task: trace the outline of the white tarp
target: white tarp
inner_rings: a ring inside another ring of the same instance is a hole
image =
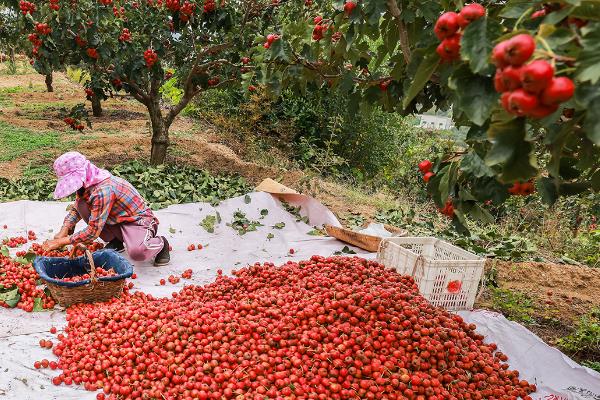
[[[315,254],[330,255],[344,247],[343,243],[331,238],[308,235],[313,228],[286,211],[274,197],[267,193],[258,192],[250,194],[250,203],[244,196],[225,201],[215,208],[205,203],[175,205],[156,213],[161,222],[160,233],[166,236],[173,247],[171,265],[157,269],[149,263],[134,263],[138,279],[134,280],[135,288],[157,296],[168,296],[186,284],[194,283],[200,285],[213,281],[219,268],[225,274],[249,264],[266,261],[281,264],[289,260],[303,260]],[[476,311],[460,313],[469,321],[476,323],[479,331],[491,341],[495,341],[508,356],[511,367],[520,370],[524,379],[537,383],[539,390],[533,397],[540,400],[567,399],[600,400],[600,374],[578,365],[557,350],[548,346],[525,328],[495,313]],[[95,393],[87,392],[80,387],[53,386],[49,380],[60,372],[33,368],[34,360],[55,359],[50,351],[42,349],[38,346],[39,339],[56,339],[48,332],[51,325],[60,329],[66,324],[64,312],[56,310],[49,312],[25,313],[18,309],[0,309],[0,399],[95,399]],[[0,238],[23,235],[29,230],[35,231],[41,241],[54,235],[48,229],[59,229],[65,214],[66,203],[20,201],[0,204]],[[312,225],[330,224],[340,225],[333,214],[313,198],[296,194],[286,194],[285,198],[290,204],[302,206],[303,215],[308,214]],[[226,225],[236,210],[244,211],[249,219],[261,222],[264,226],[242,236]],[[160,286],[159,280],[173,274],[179,275],[188,267],[194,271],[192,281],[182,279],[179,284]],[[204,217],[218,211],[223,221],[216,226],[213,234],[208,233],[199,225]],[[187,252],[187,245],[192,244],[203,244],[204,249]],[[374,254],[355,249],[359,256],[373,258]],[[286,224],[281,230],[272,227],[281,222]],[[264,219],[260,219],[263,208],[269,211]],[[294,248],[293,256],[287,253]],[[9,229],[1,229],[5,223]],[[267,239],[270,232],[274,237]]]

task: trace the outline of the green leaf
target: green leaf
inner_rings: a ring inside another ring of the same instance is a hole
[[[269,233],[267,236],[267,239],[270,240],[275,237],[273,233]]]
[[[559,195],[555,179],[547,177],[542,177],[537,180],[537,188],[542,198],[543,202],[549,205],[553,205],[557,200]]]
[[[405,109],[426,85],[435,70],[439,64],[440,60],[439,56],[435,51],[435,47],[431,47],[424,57],[418,68],[416,73],[412,80],[412,82],[405,95],[401,106]]]
[[[492,79],[478,75],[473,74],[468,67],[464,66],[458,69],[452,76],[448,84],[450,88],[454,91],[458,101],[457,108],[464,112],[469,119],[477,125],[482,126],[490,116],[493,110],[497,106],[499,96],[494,88]]]
[[[1,247],[0,252],[3,256],[8,257],[10,256],[10,249],[6,246],[5,245]]]
[[[472,151],[463,156],[460,166],[461,171],[471,174],[476,177],[479,178],[486,176],[495,176],[494,171],[486,165],[484,161],[475,151]]]
[[[246,204],[250,204],[251,202],[251,197],[249,195],[245,195],[244,198],[244,203]]]
[[[35,299],[34,297],[33,312],[37,312],[44,311],[42,300],[40,297],[36,297]]]
[[[282,229],[287,225],[283,222],[279,222],[277,223],[273,226],[273,228],[281,230]]]
[[[485,70],[489,65],[489,58],[494,45],[493,41],[501,34],[502,30],[501,26],[494,20],[487,17],[483,17],[476,20],[469,24],[464,31],[461,41],[461,55],[463,59],[468,61],[471,69],[474,73],[479,73]]]
[[[502,9],[500,13],[500,17],[514,19],[521,17],[524,13],[534,6],[530,0],[511,0],[507,2],[506,6]]]
[[[589,81],[594,85],[600,78],[600,23],[594,23],[587,26],[582,30],[584,34],[581,40],[582,49],[577,58],[577,70],[576,74],[578,79],[584,82]]]
[[[3,301],[11,308],[15,307],[18,303],[21,297],[18,291],[18,287],[13,288],[15,289],[11,289],[2,293],[0,293],[0,301]]]
[[[176,229],[172,227],[171,228],[170,226],[169,231],[171,234],[175,234],[176,233]]]
[[[502,165],[502,172],[499,178],[504,182],[509,182],[517,180],[526,180],[536,175],[537,171],[534,165],[533,158],[533,147],[530,142],[526,141],[525,118],[515,118],[506,120],[502,111],[495,114],[488,130],[488,136],[493,145],[487,154],[485,161],[488,166]]]
[[[213,215],[208,215],[201,221],[200,225],[209,233],[214,233],[214,228],[217,221],[217,217]]]
[[[592,190],[596,192],[600,192],[600,170],[598,170],[592,175],[591,180],[591,182]]]
[[[261,216],[263,216],[263,217],[268,215],[269,214],[269,210],[267,209],[262,209],[260,212]]]

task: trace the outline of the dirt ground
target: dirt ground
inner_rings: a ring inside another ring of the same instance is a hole
[[[6,93],[12,104],[0,109],[0,121],[39,132],[51,130],[61,132],[62,139],[74,144],[69,150],[78,150],[100,165],[109,165],[135,158],[148,158],[150,151],[149,123],[143,106],[131,99],[113,98],[103,103],[105,116],[93,119],[93,127],[79,134],[67,129],[60,117],[61,107],[69,107],[84,100],[83,89],[60,74],[55,74],[54,82],[55,92],[45,93],[43,76],[35,74],[13,76],[0,75],[0,90],[18,87],[31,89],[16,93]],[[380,206],[394,201],[385,197],[369,196],[357,197],[356,192],[350,191],[338,184],[307,176],[303,172],[286,170],[275,166],[265,166],[244,160],[229,146],[220,141],[218,133],[189,118],[179,117],[171,129],[170,162],[191,164],[213,172],[239,174],[256,184],[269,176],[290,187],[316,197],[340,217],[353,212],[372,217]],[[585,267],[540,263],[522,263],[496,262],[488,264],[497,270],[496,283],[501,288],[523,292],[532,298],[538,321],[528,327],[550,343],[572,329],[574,321],[593,307],[600,307],[600,271]],[[25,157],[0,163],[0,177],[18,178],[25,167],[33,163],[50,165],[53,157],[60,154],[65,148],[39,149]],[[484,291],[476,306],[493,308],[489,293]],[[31,104],[41,105],[42,111],[29,111]]]

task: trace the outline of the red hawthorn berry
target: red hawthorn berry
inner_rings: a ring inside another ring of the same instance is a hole
[[[465,29],[467,25],[476,20],[484,16],[486,12],[484,7],[477,3],[472,3],[463,7],[459,14],[459,18],[458,22],[461,28]]]
[[[94,48],[88,48],[86,51],[86,53],[90,58],[97,59],[99,56],[97,50]]]
[[[546,105],[555,105],[569,100],[574,94],[575,86],[572,80],[567,77],[555,77],[550,83],[543,91],[541,94],[541,102]]]
[[[317,16],[315,17],[314,17],[313,21],[315,25],[317,25],[321,23],[323,19],[323,17],[321,16]]]
[[[543,17],[547,15],[546,9],[536,10],[531,16],[531,19],[535,19]]]
[[[520,66],[523,64],[532,56],[536,46],[534,38],[528,34],[520,34],[509,39],[505,49],[505,53],[504,57],[507,63],[516,66]]]
[[[503,107],[507,112],[511,112],[510,111],[508,100],[512,92],[507,91],[507,92],[502,93],[500,100]]]
[[[430,171],[433,165],[431,161],[429,160],[422,160],[418,165],[420,172],[424,174]]]
[[[242,64],[246,65],[250,62],[250,58],[248,57],[242,57],[243,58],[241,60]]]
[[[538,103],[538,99],[537,96],[531,94],[520,88],[512,92],[508,98],[508,102],[509,112],[519,116],[523,116],[527,114],[537,107]]]
[[[428,183],[433,176],[435,176],[436,175],[432,172],[426,172],[423,176],[423,178],[424,182]]]
[[[249,91],[252,92],[256,91],[256,87],[253,85],[249,85],[248,88]]]
[[[552,82],[554,74],[554,69],[551,64],[544,60],[536,60],[520,68],[520,78],[522,86],[526,91],[537,94],[543,90]]]
[[[459,59],[460,55],[460,42],[461,34],[456,34],[454,35],[443,39],[439,46],[437,47],[436,51],[441,58],[446,61],[451,61]]]
[[[521,79],[520,81],[521,73],[520,68],[511,66],[510,65],[502,69],[501,75],[502,83],[506,91],[513,91],[521,87]]]
[[[508,64],[505,58],[508,41],[503,41],[496,45],[493,49],[491,58],[495,65],[499,68],[503,68],[507,66]]]
[[[267,38],[267,43],[271,44],[275,41],[279,39],[279,36],[275,34],[268,34],[266,40]]]
[[[390,80],[385,80],[387,81],[380,82],[379,87],[381,91],[387,91],[388,87],[389,86],[391,82]]]
[[[528,114],[527,114],[529,117],[538,119],[543,118],[554,113],[558,109],[558,105],[557,104],[553,105],[546,105],[539,103],[534,109],[530,110]]]
[[[344,4],[344,10],[347,16],[348,15],[352,13],[352,12],[356,7],[356,3],[352,1],[349,1]]]
[[[446,12],[439,17],[434,27],[434,32],[440,41],[453,35],[458,31],[459,27],[459,17],[457,13],[453,12]]]

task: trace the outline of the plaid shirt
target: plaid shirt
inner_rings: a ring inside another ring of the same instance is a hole
[[[77,195],[77,200],[86,202],[91,210],[87,228],[72,235],[70,239],[72,244],[79,243],[89,243],[97,239],[106,224],[113,225],[124,223],[133,223],[145,218],[155,219],[154,215],[138,192],[129,182],[113,176],[93,186],[86,188],[82,196]],[[75,207],[72,206],[62,225],[71,231],[81,218]]]

